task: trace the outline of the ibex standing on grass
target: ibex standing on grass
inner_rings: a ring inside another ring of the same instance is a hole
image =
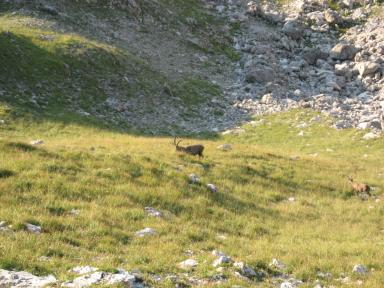
[[[177,137],[175,137],[174,140],[174,144],[176,147],[176,151],[184,152],[185,153],[195,156],[195,155],[199,155],[199,157],[204,157],[203,154],[204,146],[199,144],[197,145],[192,145],[184,147],[178,145],[183,140],[178,140],[180,141],[176,142]]]
[[[368,194],[366,195],[371,196],[370,190],[371,190],[370,186],[367,185],[367,184],[355,182],[354,181],[352,177],[348,177],[348,180],[352,187],[354,191],[355,192],[359,195],[361,196],[361,194]]]

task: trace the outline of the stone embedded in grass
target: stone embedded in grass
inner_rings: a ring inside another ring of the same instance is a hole
[[[364,141],[365,140],[369,140],[379,138],[379,135],[375,133],[371,132],[368,133],[363,136]]]
[[[207,187],[211,192],[216,193],[217,191],[217,187],[213,184],[207,184]]]
[[[213,267],[218,267],[224,265],[222,264],[227,264],[232,262],[232,259],[229,257],[225,255],[221,256],[212,263]]]
[[[317,277],[318,277],[322,279],[328,279],[328,280],[332,279],[333,276],[332,273],[328,272],[324,273],[325,272],[319,272],[317,273]]]
[[[70,214],[74,216],[78,216],[80,214],[80,210],[76,209],[72,209],[70,212]]]
[[[80,275],[87,274],[98,271],[98,268],[90,266],[77,266],[69,270],[69,272],[75,273]]]
[[[178,267],[184,270],[191,270],[195,268],[198,264],[198,262],[196,260],[192,259],[188,259],[184,261],[183,261],[178,264]]]
[[[308,127],[308,124],[304,122],[304,123],[299,124],[295,127],[298,128],[303,129]]]
[[[229,144],[223,144],[221,145],[220,145],[216,148],[223,151],[228,151],[232,150],[232,146]]]
[[[118,269],[118,273],[109,274],[105,275],[104,280],[105,278],[105,283],[109,285],[124,284],[124,287],[144,287],[140,285],[136,286],[134,285],[141,281],[134,275],[128,272],[123,269]]]
[[[103,272],[96,272],[91,274],[78,277],[70,281],[68,281],[62,284],[62,287],[74,288],[85,287],[89,287],[89,286],[101,283],[105,273]]]
[[[358,264],[354,266],[352,272],[355,273],[364,275],[368,273],[368,271],[367,267],[361,264]]]
[[[128,272],[123,269],[118,269],[117,273],[100,272],[96,272],[87,275],[83,275],[72,280],[66,282],[62,284],[62,287],[74,288],[85,287],[89,287],[93,285],[116,285],[121,284],[128,287],[144,287],[141,279],[139,279],[134,275]]]
[[[151,207],[145,207],[144,209],[147,215],[155,217],[162,217],[162,213],[159,211]]]
[[[152,228],[145,228],[141,230],[136,232],[135,235],[139,237],[149,236],[151,235],[155,235],[156,233],[156,231]]]
[[[274,258],[270,264],[271,267],[274,267],[280,270],[283,270],[287,268],[286,264],[283,262],[275,258]]]
[[[25,226],[28,232],[36,234],[40,234],[42,231],[42,230],[41,226],[35,225],[28,223],[26,223]]]
[[[300,137],[304,136],[304,131],[300,131],[298,134],[298,136],[302,136]]]
[[[34,140],[29,143],[32,145],[40,145],[44,144],[44,141],[40,139],[36,140]]]
[[[248,266],[247,266],[242,262],[235,262],[234,265],[234,267],[236,267],[241,275],[248,278],[253,278],[258,276],[258,275],[255,270]]]
[[[4,232],[9,230],[9,226],[8,226],[6,221],[0,221],[0,232]]]
[[[282,284],[281,282],[280,288],[296,288],[302,285],[304,281],[293,278],[289,278],[291,279],[285,280]]]
[[[21,271],[19,272],[3,270],[0,269],[0,287],[34,287],[38,288],[39,287],[45,287],[53,285],[57,283],[57,279],[51,275],[39,277],[27,272]]]
[[[200,178],[195,174],[190,174],[189,177],[189,182],[193,184],[197,184],[200,183]]]
[[[301,284],[296,284],[288,281],[284,281],[286,282],[281,283],[280,288],[296,288]]]

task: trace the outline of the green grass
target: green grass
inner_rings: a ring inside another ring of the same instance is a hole
[[[283,260],[292,274],[305,280],[315,280],[317,271],[330,272],[337,278],[342,271],[350,274],[354,264],[362,263],[375,270],[363,279],[363,287],[380,287],[384,280],[382,238],[384,208],[382,202],[362,201],[352,193],[345,179],[350,175],[375,187],[373,194],[379,198],[382,192],[384,168],[380,160],[383,153],[383,140],[361,141],[362,133],[354,130],[338,131],[327,127],[327,119],[312,123],[305,131],[304,137],[299,137],[297,125],[314,117],[313,113],[299,110],[266,118],[265,123],[255,127],[247,126],[245,134],[209,140],[185,140],[186,143],[202,142],[206,147],[204,160],[175,153],[171,138],[151,138],[132,136],[79,125],[61,125],[46,120],[35,123],[14,119],[3,109],[0,118],[6,121],[0,127],[0,168],[8,177],[0,177],[0,219],[10,223],[16,231],[0,234],[0,268],[26,270],[41,275],[52,273],[62,280],[71,278],[67,270],[79,264],[92,265],[105,269],[124,268],[163,275],[182,272],[175,265],[186,258],[185,251],[192,250],[200,265],[192,274],[202,278],[215,274],[210,253],[214,249],[222,250],[238,261],[244,261],[254,268],[266,267],[273,257]],[[143,209],[149,205],[167,213],[163,219],[157,219],[146,216]],[[23,229],[26,222],[40,224],[44,229],[42,235],[30,235]],[[137,238],[133,233],[145,227],[151,227],[159,231],[156,236]],[[220,287],[229,287],[235,283],[248,287],[255,285],[236,278],[228,269],[229,281]],[[189,173],[195,173],[201,177],[203,185],[192,185],[187,182]],[[233,150],[229,152],[218,151],[215,147],[224,142],[232,143]],[[205,183],[214,183],[220,190],[216,195],[205,189]],[[37,147],[29,145],[29,140],[42,138],[46,144]],[[170,283],[162,282],[155,287],[170,287]],[[69,212],[73,209],[81,210],[77,217]],[[285,201],[291,196],[297,200],[292,203]],[[41,255],[50,257],[49,261],[40,260]],[[218,235],[226,235],[226,240],[219,239]],[[340,282],[329,281],[340,288]]]

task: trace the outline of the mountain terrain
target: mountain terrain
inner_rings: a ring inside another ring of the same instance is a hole
[[[382,287],[384,282],[382,238],[384,231],[382,193],[384,186],[384,137],[384,11],[382,1],[332,0],[280,1],[204,0],[2,0],[0,4],[0,287],[317,287]],[[204,145],[203,158],[175,150],[175,135],[181,140],[179,146]]]

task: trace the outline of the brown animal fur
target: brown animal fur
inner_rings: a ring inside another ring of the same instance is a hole
[[[180,141],[176,142],[177,137],[175,137],[174,140],[174,144],[176,147],[176,151],[184,152],[185,153],[195,156],[195,155],[199,155],[199,157],[204,157],[203,154],[204,146],[199,144],[195,145],[186,146],[186,147],[179,146],[179,143],[183,140],[178,140]]]
[[[354,182],[353,178],[349,177],[348,176],[348,180],[352,187],[355,192],[359,194],[365,193],[370,196],[371,196],[370,190],[371,190],[370,186],[366,184],[362,183]]]

